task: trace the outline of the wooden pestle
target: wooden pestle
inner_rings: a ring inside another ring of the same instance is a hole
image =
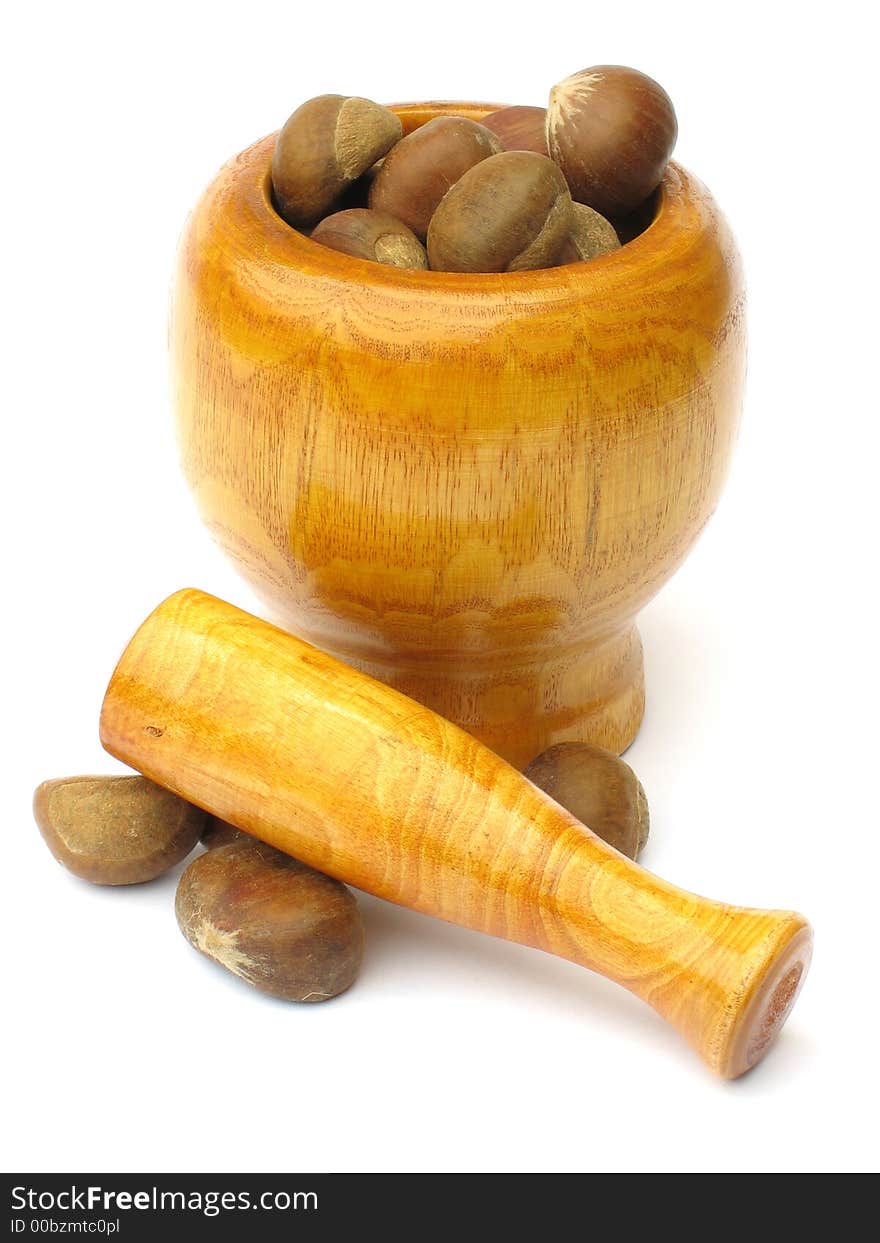
[[[543,949],[609,976],[645,1000],[680,1031],[716,1073],[732,1079],[759,1062],[788,1015],[809,964],[812,936],[809,924],[795,912],[735,907],[693,895],[657,878],[612,849],[476,739],[423,706],[292,636],[200,591],[184,589],[167,599],[144,622],[124,652],[108,687],[101,715],[101,740],[108,751],[160,784],[318,869],[375,895],[465,926]]]

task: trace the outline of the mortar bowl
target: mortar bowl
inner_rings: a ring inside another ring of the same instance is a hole
[[[621,753],[638,731],[644,708],[643,657],[635,618],[681,563],[718,503],[737,432],[745,367],[744,284],[738,252],[727,224],[704,185],[673,161],[654,197],[649,225],[619,250],[588,262],[526,272],[477,274],[408,271],[355,259],[324,247],[289,227],[273,209],[269,173],[274,134],[227,163],[196,206],[183,235],[172,303],[171,344],[174,404],[182,466],[204,521],[282,626],[452,719],[519,768],[555,742],[586,739]],[[438,114],[481,117],[497,104],[427,103],[397,106],[407,132]]]

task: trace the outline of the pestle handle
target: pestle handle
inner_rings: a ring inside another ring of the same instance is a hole
[[[101,714],[101,740],[108,751],[158,783],[324,872],[380,897],[456,923],[552,952],[610,977],[645,1000],[678,1029],[718,1074],[735,1078],[760,1060],[788,1015],[809,963],[812,930],[800,914],[729,906],[682,891],[642,869],[610,847],[478,741],[435,713],[291,635],[200,591],[181,590],[149,615],[126,648],[108,687]]]

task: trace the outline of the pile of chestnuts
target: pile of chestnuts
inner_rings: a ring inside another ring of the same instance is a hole
[[[566,78],[551,90],[548,107],[512,106],[490,113],[479,123],[463,116],[441,115],[405,135],[400,118],[390,109],[358,96],[323,95],[306,102],[291,115],[278,136],[271,165],[274,205],[285,221],[323,245],[352,256],[402,268],[458,272],[502,272],[551,267],[591,259],[614,250],[640,230],[637,215],[662,178],[677,136],[676,116],[668,95],[654,80],[631,68],[599,65]]]
[[[194,948],[259,991],[292,1002],[321,1002],[344,992],[357,978],[364,952],[364,930],[356,899],[346,886],[189,803],[141,775],[59,777],[42,783],[34,794],[34,815],[44,840],[57,861],[79,878],[100,885],[131,886],[157,879],[182,862],[200,844],[206,849],[190,859],[177,884],[175,911],[181,932]],[[532,762],[524,775],[625,856],[635,859],[644,847],[649,831],[649,813],[644,791],[632,769],[615,754],[586,743],[563,743],[550,748]]]

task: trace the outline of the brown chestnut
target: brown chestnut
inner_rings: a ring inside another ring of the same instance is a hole
[[[640,204],[659,184],[676,141],[677,123],[672,103],[663,88],[651,78],[631,68],[616,66],[597,66],[571,75],[552,89],[547,115],[548,152],[564,173],[573,198],[606,216],[625,214]]]
[[[505,150],[529,150],[547,156],[549,155],[546,136],[546,109],[532,106],[511,106],[495,111],[482,118],[480,124],[494,132],[501,142]]]
[[[363,952],[363,929],[355,898],[344,885],[255,839],[220,846],[195,858],[180,878],[175,905],[180,930],[195,948],[261,991],[286,1000],[316,1002],[333,997],[350,986],[358,974]]]
[[[426,243],[431,269],[464,272],[503,272],[552,266],[557,262],[572,226],[572,202],[563,174],[551,160],[534,152],[514,151],[493,155],[467,171],[444,197],[431,220]]]
[[[151,881],[177,864],[195,847],[206,820],[206,813],[142,776],[81,776],[44,781],[34,794],[34,814],[42,836],[55,858],[74,874],[95,884],[126,885]]]
[[[228,822],[209,813],[200,837],[201,845],[210,850],[236,842],[246,842],[254,839],[250,835]]]
[[[482,125],[463,117],[437,117],[411,132],[393,147],[384,160],[370,189],[369,204],[372,209],[388,213],[408,226],[420,240],[425,240],[432,215],[444,196],[463,174],[483,160],[503,150],[500,140]]]
[[[271,169],[273,193],[278,211],[288,223],[298,228],[307,228],[316,223],[336,202],[345,190],[385,155],[402,134],[401,120],[388,109],[365,98],[323,95],[306,102],[289,117],[276,140]]]
[[[426,269],[428,265],[424,247],[412,231],[404,224],[387,213],[368,209],[350,209],[337,212],[321,221],[311,233],[312,240],[333,249],[355,257],[402,268],[415,269]]]
[[[588,260],[620,248],[621,243],[612,224],[596,211],[580,203],[573,203],[573,223],[571,231],[558,262],[562,264]]]
[[[562,743],[550,748],[539,756],[526,768],[524,775],[600,837],[629,858],[635,859],[644,847],[649,834],[649,811],[644,791],[631,767],[615,754],[595,745],[583,743]]]

